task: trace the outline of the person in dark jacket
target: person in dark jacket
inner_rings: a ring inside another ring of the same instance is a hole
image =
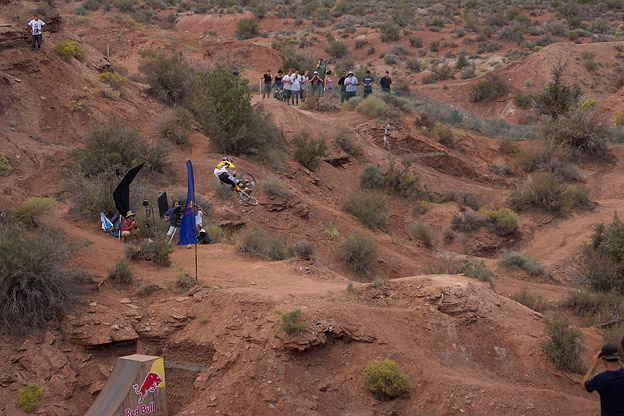
[[[391,91],[391,87],[392,81],[389,75],[389,71],[385,71],[385,76],[381,78],[380,83],[381,88],[382,92],[390,93]]]
[[[346,71],[343,71],[342,74],[341,78],[339,79],[337,84],[340,86],[341,105],[346,99],[346,91],[345,80],[347,77]]]

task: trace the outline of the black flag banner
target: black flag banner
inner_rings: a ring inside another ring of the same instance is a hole
[[[125,217],[127,213],[130,209],[129,204],[129,187],[132,182],[145,163],[143,163],[131,169],[125,176],[114,191],[113,194],[114,201],[117,209],[120,214]]]

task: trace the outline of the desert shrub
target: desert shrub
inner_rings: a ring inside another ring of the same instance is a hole
[[[18,394],[18,404],[26,413],[31,413],[38,409],[39,407],[42,396],[42,391],[39,385],[35,383],[27,385],[21,389]]]
[[[79,16],[86,16],[87,12],[87,10],[83,7],[79,6],[74,9],[74,13]]]
[[[107,84],[116,91],[121,91],[128,79],[117,72],[104,72],[99,74],[100,81],[101,81]]]
[[[285,237],[262,229],[257,226],[253,228],[245,230],[239,234],[236,243],[237,248],[244,254],[254,256],[264,257],[274,261],[284,260],[291,256],[292,249]]]
[[[477,48],[477,54],[480,54],[486,52],[493,52],[501,49],[502,45],[494,41],[490,40],[485,40],[480,42],[479,41]]]
[[[230,185],[222,184],[218,181],[212,181],[210,185],[211,190],[214,191],[217,197],[222,200],[228,200],[234,195],[234,191]]]
[[[389,105],[381,98],[376,95],[372,94],[362,101],[356,108],[359,113],[373,117],[376,117],[384,119],[396,117],[398,115],[398,111],[396,109]]]
[[[333,40],[329,42],[329,47],[324,50],[331,56],[339,59],[345,57],[349,52],[348,46],[343,42],[337,40]]]
[[[503,264],[507,267],[513,269],[522,269],[526,271],[529,275],[534,276],[540,276],[545,274],[544,268],[538,263],[532,259],[527,255],[519,252],[513,251],[509,251],[505,256],[503,260]]]
[[[620,294],[612,292],[610,293],[591,293],[579,290],[575,290],[569,292],[561,305],[571,309],[574,314],[582,318],[585,324],[591,326],[617,322],[624,312],[624,297]]]
[[[457,274],[461,268],[462,262],[449,257],[440,257],[425,262],[423,267],[422,274]]]
[[[531,309],[541,313],[548,309],[549,305],[546,299],[539,295],[535,295],[530,292],[528,288],[522,287],[520,291],[511,297],[511,299]]]
[[[450,229],[446,229],[443,233],[443,240],[446,245],[450,244],[455,240],[456,236],[456,234]]]
[[[304,324],[299,322],[300,310],[296,310],[284,313],[280,312],[277,312],[282,319],[283,329],[287,334],[297,334],[302,332],[306,330],[307,326]]]
[[[572,153],[571,149],[552,140],[547,140],[522,149],[517,160],[523,168],[528,172],[542,171],[549,172],[556,176],[560,181],[568,183],[573,182],[583,182],[584,178],[577,166],[571,163]]]
[[[258,36],[259,32],[259,26],[255,18],[243,18],[238,21],[235,33],[236,38],[242,40],[246,39],[250,39]]]
[[[79,42],[73,41],[63,41],[55,44],[54,46],[54,50],[60,57],[63,61],[68,62],[70,61],[72,57],[75,58],[81,62],[86,62],[86,55],[82,47]]]
[[[372,235],[359,229],[355,229],[340,242],[336,251],[338,259],[345,264],[350,265],[357,272],[370,273],[376,264],[377,260],[377,245]]]
[[[344,102],[343,107],[345,109],[349,111],[357,110],[355,109],[363,102],[363,98],[361,97],[354,97],[349,100]]]
[[[474,84],[471,88],[469,97],[472,102],[479,102],[486,101],[502,97],[508,92],[509,88],[508,84],[497,75],[493,73],[489,73],[484,80]]]
[[[30,229],[20,223],[4,223],[0,230],[0,330],[18,334],[22,334],[30,330],[44,328],[51,323],[57,323],[62,312],[75,303],[80,274],[68,269],[73,249],[66,240],[62,229],[50,226],[42,226]]]
[[[514,95],[513,98],[515,105],[520,108],[525,109],[529,108],[531,104],[532,97],[530,95],[526,95],[520,92]]]
[[[430,42],[429,47],[430,51],[432,52],[436,52],[439,50],[440,42],[439,40],[435,40],[435,41]]]
[[[409,37],[409,41],[411,46],[415,47],[420,48],[423,46],[423,42],[422,39],[415,37]]]
[[[260,181],[260,185],[261,189],[265,192],[268,197],[275,196],[282,198],[288,198],[294,194],[290,190],[286,189],[286,183],[279,178],[275,177],[268,177]]]
[[[204,226],[205,231],[211,236],[215,243],[228,243],[229,234],[223,228],[216,225],[210,225],[208,226]]]
[[[520,150],[520,146],[514,139],[506,137],[501,140],[499,147],[499,151],[504,154],[508,155],[512,155],[518,153]]]
[[[94,11],[99,9],[100,5],[100,2],[97,0],[85,0],[83,3],[84,8],[88,10]]]
[[[0,153],[0,176],[7,176],[13,171],[13,167],[11,166],[11,162],[9,156],[11,156],[4,153]]]
[[[336,137],[335,142],[344,152],[353,157],[357,159],[361,159],[364,155],[364,150],[361,144],[360,144],[350,135],[348,131],[344,130],[339,132],[338,136]]]
[[[117,284],[128,285],[133,285],[136,281],[133,273],[131,269],[129,264],[126,259],[122,259],[117,262],[114,268],[109,269],[108,280],[112,282]]]
[[[412,71],[418,73],[422,72],[423,68],[422,64],[420,60],[413,58],[415,59],[408,59],[405,66],[408,71]]]
[[[542,130],[545,138],[553,140],[556,143],[562,145],[571,149],[573,155],[577,160],[588,159],[610,162],[614,160],[613,154],[608,150],[607,141],[609,134],[609,130],[606,118],[602,111],[594,108],[581,108],[563,117],[559,117],[555,120],[545,124]]]
[[[385,53],[383,57],[385,63],[389,65],[393,65],[397,63],[398,61],[398,59],[396,55],[392,53]]]
[[[516,211],[524,209],[529,206],[539,208],[557,214],[561,213],[565,206],[565,195],[566,189],[565,185],[561,183],[557,177],[548,172],[541,172],[535,174],[527,179],[524,184],[512,191],[509,197],[508,201],[511,207]]]
[[[455,75],[454,69],[447,64],[437,65],[433,67],[430,74],[422,78],[422,82],[425,84],[429,84],[450,79],[454,79]]]
[[[355,49],[360,49],[366,45],[370,44],[369,43],[367,40],[363,39],[356,39],[355,42]]]
[[[360,175],[360,185],[362,189],[374,190],[375,189],[382,188],[384,185],[384,177],[376,166],[372,164],[367,164],[363,170]]]
[[[316,245],[310,241],[302,239],[296,242],[294,246],[294,254],[304,260],[311,260],[314,256],[316,252]]]
[[[362,383],[363,388],[371,392],[376,399],[384,401],[389,400],[406,395],[411,389],[409,377],[399,371],[396,363],[388,359],[382,361],[374,360],[369,363],[363,374]]]
[[[502,208],[498,210],[486,210],[484,214],[486,225],[491,232],[503,237],[514,234],[518,228],[518,220],[519,218],[517,214],[511,210],[506,208]]]
[[[170,105],[182,104],[191,95],[194,79],[194,73],[192,67],[186,62],[181,54],[174,52],[167,54],[162,52],[142,51],[141,55],[143,59],[139,67],[139,71],[144,75],[145,81],[149,87],[149,93],[163,103]]]
[[[568,85],[563,78],[566,66],[559,63],[553,67],[552,76],[552,81],[543,86],[543,90],[534,97],[536,108],[539,114],[547,115],[554,119],[566,114],[571,110],[576,107],[579,98],[582,92],[578,85]]]
[[[577,373],[582,373],[583,369],[581,359],[581,354],[585,349],[579,340],[581,334],[578,328],[571,327],[566,316],[560,312],[550,317],[544,317],[545,333],[549,339],[545,342],[544,346],[547,357],[554,364],[557,369]]]
[[[386,187],[401,196],[408,198],[414,197],[418,192],[417,188],[420,178],[416,175],[410,174],[409,169],[412,162],[412,158],[405,158],[399,167],[391,161],[387,171],[383,174]]]
[[[456,273],[462,273],[467,276],[478,280],[484,282],[488,282],[492,286],[494,285],[492,278],[495,277],[494,273],[488,268],[482,260],[478,265],[467,259],[462,261],[461,266]]]
[[[456,62],[455,67],[456,69],[461,70],[467,67],[469,67],[470,64],[467,58],[465,53],[460,53],[460,54]]]
[[[204,134],[208,136],[215,149],[222,153],[238,155],[243,154],[256,154],[261,155],[270,151],[280,151],[283,147],[283,141],[280,131],[265,112],[262,106],[251,107],[251,95],[248,85],[248,80],[242,77],[233,75],[230,69],[218,65],[211,72],[199,73],[194,86],[194,93],[192,107],[197,119],[202,126]]]
[[[176,287],[182,291],[186,291],[194,287],[197,283],[196,278],[182,268],[181,264],[175,263],[174,262],[173,267],[176,273],[174,277],[174,282]]]
[[[166,238],[159,236],[160,238],[153,240],[151,239],[142,245],[140,251],[131,245],[125,245],[125,252],[127,257],[134,261],[140,261],[140,260],[153,262],[156,266],[163,267],[167,267],[171,265],[170,255],[174,250],[168,243]]]
[[[48,198],[38,197],[31,197],[26,200],[16,209],[15,214],[16,219],[27,226],[33,226],[41,224],[41,217],[52,215],[54,210],[54,201]]]
[[[408,233],[412,239],[417,240],[423,243],[427,247],[431,247],[433,244],[433,238],[434,234],[432,228],[428,223],[424,222],[415,222],[410,225],[408,229]]]
[[[291,69],[298,69],[302,71],[307,69],[311,69],[316,67],[316,62],[312,56],[307,53],[303,53],[291,48],[284,48],[278,53],[282,61],[282,68]]]
[[[376,94],[376,96],[380,97],[385,103],[397,110],[407,113],[412,113],[414,110],[412,102],[408,99],[392,94]],[[395,90],[399,90],[397,86],[395,86]],[[401,79],[397,79],[397,83],[398,81]]]
[[[389,42],[398,41],[400,37],[400,26],[394,23],[390,22],[386,22],[380,25],[380,38],[382,42]]]
[[[612,222],[608,224],[600,223],[596,225],[591,244],[584,247],[581,254],[581,263],[584,276],[591,288],[595,290],[606,292],[615,291],[624,294],[624,223],[615,213]]]
[[[481,221],[478,215],[470,211],[466,211],[462,215],[454,214],[451,220],[451,229],[457,231],[461,232],[468,233],[475,231],[481,226]]]
[[[177,107],[173,112],[166,116],[158,123],[157,127],[160,137],[167,142],[171,143],[178,146],[185,146],[189,144],[189,140],[191,125],[193,118],[192,114],[189,111],[182,107]]]
[[[393,87],[395,91],[410,92],[410,82],[407,78],[403,78],[397,77],[393,82]],[[407,101],[407,99],[388,94],[384,94],[384,96],[391,97],[399,99],[402,99]],[[385,101],[388,102],[387,98]]]
[[[342,207],[344,211],[354,216],[371,229],[378,227],[386,227],[386,220],[384,214],[385,210],[386,198],[381,194],[370,191],[361,191],[359,192],[348,195],[343,203]]]
[[[457,202],[461,205],[469,207],[476,211],[480,209],[480,204],[475,194],[470,192],[462,192],[459,194],[459,198]]]
[[[433,129],[432,133],[438,142],[444,146],[448,148],[455,148],[457,144],[457,139],[454,134],[451,128],[441,123],[437,123]]]
[[[591,189],[590,187],[582,184],[575,184],[573,185],[568,185],[564,196],[565,200],[565,206],[572,208],[582,208],[591,209],[593,206],[589,196]]]
[[[327,153],[328,148],[326,142],[323,138],[311,138],[307,132],[303,131],[294,138],[293,142],[295,146],[294,159],[305,167],[311,170],[317,169],[320,165],[322,159]]]

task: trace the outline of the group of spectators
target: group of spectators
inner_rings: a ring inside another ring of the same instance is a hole
[[[269,98],[274,90],[274,98],[282,99],[290,105],[299,105],[299,100],[305,102],[307,91],[310,90],[311,94],[320,97],[333,88],[332,71],[327,69],[325,61],[321,57],[311,77],[308,70],[301,75],[299,69],[289,69],[287,75],[280,69],[274,77],[269,68],[261,80],[263,84],[263,99]],[[340,88],[341,104],[356,96],[357,87],[360,83],[351,71],[343,71],[337,83]],[[365,98],[372,93],[375,81],[369,69],[361,82],[363,86],[363,97]],[[388,70],[380,80],[379,85],[382,92],[390,93],[392,81]]]

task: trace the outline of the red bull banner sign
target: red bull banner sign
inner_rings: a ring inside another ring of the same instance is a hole
[[[165,389],[165,376],[164,361],[162,357],[158,357],[137,354],[119,358],[105,386],[85,416],[167,416],[167,411]]]

